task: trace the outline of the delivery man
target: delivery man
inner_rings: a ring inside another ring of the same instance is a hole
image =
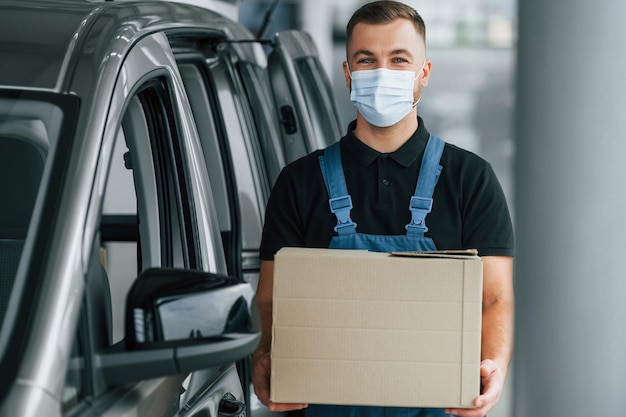
[[[450,414],[468,417],[483,417],[496,405],[503,388],[512,351],[514,298],[512,280],[513,232],[508,208],[501,188],[490,165],[478,156],[442,141],[428,132],[416,109],[423,88],[427,87],[432,65],[425,55],[425,28],[423,20],[413,8],[395,1],[378,1],[365,5],[355,12],[347,26],[347,58],[343,65],[346,83],[357,111],[357,117],[341,141],[324,150],[317,151],[287,166],[277,180],[268,203],[260,254],[262,261],[257,297],[263,324],[263,335],[260,345],[252,357],[253,381],[258,399],[272,411],[285,411],[306,408],[306,416],[443,416]],[[476,248],[483,261],[483,300],[481,370],[482,393],[474,400],[474,409],[437,409],[358,407],[346,405],[280,404],[270,402],[269,395],[273,270],[273,255],[282,247],[305,247],[399,251]]]

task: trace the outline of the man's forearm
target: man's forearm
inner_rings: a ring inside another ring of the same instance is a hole
[[[273,291],[273,269],[274,265],[272,261],[263,261],[261,267],[256,295],[256,300],[261,320],[262,334],[260,342],[255,352],[253,353],[252,358],[254,360],[266,353],[270,352],[271,348],[272,330],[272,311],[273,305],[272,301]]]
[[[514,325],[514,300],[512,280],[513,268],[513,262],[511,258],[505,257],[483,257],[484,271],[483,277],[484,281],[483,312],[482,317],[482,346],[481,355],[482,359],[490,359],[495,361],[506,375],[513,349]]]
[[[513,313],[514,307],[512,302],[502,300],[484,308],[482,318],[483,322],[481,359],[490,359],[496,362],[504,374],[506,376],[513,349],[513,325],[514,327]]]

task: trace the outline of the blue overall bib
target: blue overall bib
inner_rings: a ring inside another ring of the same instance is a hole
[[[339,143],[335,143],[324,150],[324,155],[319,157],[320,166],[330,199],[329,201],[331,210],[337,217],[337,225],[334,229],[338,234],[332,238],[329,248],[336,249],[362,249],[381,252],[402,251],[415,251],[436,250],[433,240],[424,236],[427,229],[425,220],[432,207],[432,196],[442,168],[439,164],[445,143],[440,139],[431,135],[429,139],[424,153],[416,187],[415,194],[411,197],[409,207],[412,217],[410,222],[406,227],[406,235],[376,235],[356,233],[356,225],[350,218],[352,201],[347,189],[341,159]],[[434,417],[447,416],[442,409],[356,406],[322,405],[311,404],[306,410],[306,417],[330,417],[392,417]]]

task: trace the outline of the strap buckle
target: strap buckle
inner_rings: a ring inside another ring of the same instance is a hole
[[[329,199],[329,203],[331,212],[336,215],[337,219],[337,226],[335,226],[334,230],[339,233],[346,232],[351,232],[346,228],[352,228],[352,230],[356,230],[356,223],[353,222],[350,217],[350,212],[353,207],[352,200],[350,195],[334,198]]]
[[[425,219],[428,213],[432,210],[433,200],[432,198],[426,198],[422,197],[412,196],[410,201],[409,208],[412,214],[411,222],[404,227],[410,232],[410,231],[425,233],[428,229],[425,223]]]

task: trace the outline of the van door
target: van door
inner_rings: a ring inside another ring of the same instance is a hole
[[[269,86],[263,62],[257,62],[258,54],[253,53],[261,46],[251,42],[239,43],[240,39],[236,27],[231,27],[231,39],[220,33],[200,32],[178,36],[173,32],[168,35],[188,97],[191,111],[194,116],[207,170],[230,275],[240,276],[256,289],[260,266],[259,252],[265,208],[273,182],[284,165]],[[247,359],[237,364],[246,399],[250,393],[249,363]]]
[[[66,378],[63,408],[66,415],[79,416],[95,415],[110,416],[151,415],[163,417],[177,415],[182,408],[188,416],[218,415],[224,405],[243,405],[245,398],[234,362],[185,374],[154,378],[117,386],[109,382],[97,358],[113,349],[112,344],[124,345],[124,316],[115,313],[125,311],[126,294],[138,271],[154,268],[181,268],[226,274],[226,266],[207,174],[201,159],[200,146],[193,120],[188,111],[188,103],[167,38],[163,33],[155,33],[143,38],[129,50],[120,71],[110,99],[110,112],[99,109],[106,117],[96,184],[105,184],[104,190],[94,189],[90,215],[99,218],[101,242],[96,242],[87,279],[87,293],[72,357],[72,364]],[[85,241],[89,241],[92,231],[85,230]],[[109,335],[99,335],[108,329]],[[98,202],[102,191],[103,203]]]
[[[274,46],[268,58],[268,67],[274,98],[280,121],[280,131],[285,158],[288,163],[317,149],[322,149],[340,139],[344,135],[330,81],[319,60],[317,49],[311,37],[305,32],[292,30],[278,33],[274,40]]]

